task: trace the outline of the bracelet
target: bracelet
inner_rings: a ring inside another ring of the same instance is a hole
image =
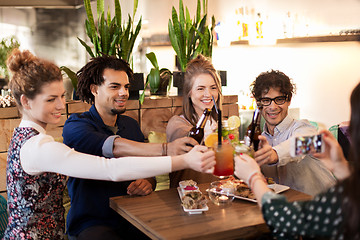
[[[251,173],[246,182],[246,183],[250,188],[250,182],[255,175],[261,173],[259,171],[255,171]]]
[[[168,144],[166,141],[166,143],[162,143],[162,156],[167,156],[167,152]]]
[[[259,180],[259,179],[263,181],[265,184],[266,182],[266,180],[263,175],[259,172],[256,172],[252,174],[249,179],[248,186],[251,188],[249,189],[253,189],[253,185],[255,181],[256,182],[255,180]]]
[[[257,180],[262,180],[266,185],[266,181],[263,176],[257,175],[252,179],[251,183],[250,188],[252,191],[254,189],[254,185]]]

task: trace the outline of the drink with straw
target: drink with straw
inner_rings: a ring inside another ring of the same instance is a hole
[[[233,146],[229,143],[224,143],[220,145],[218,144],[215,145],[215,152],[216,164],[214,170],[214,175],[221,178],[225,178],[230,176],[233,175],[234,171],[234,159],[233,161],[234,150]]]

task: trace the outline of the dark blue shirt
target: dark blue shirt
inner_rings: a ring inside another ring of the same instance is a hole
[[[116,182],[82,179],[70,177],[67,185],[70,198],[71,198],[71,207],[67,216],[67,221],[66,225],[68,234],[72,236],[79,234],[83,230],[91,226],[98,225],[103,225],[112,226],[117,229],[123,218],[109,207],[109,198],[127,194],[127,188],[130,182]],[[112,130],[104,124],[94,105],[88,111],[81,114],[72,114],[65,123],[63,131],[63,135],[64,143],[77,151],[99,156],[103,156],[102,148],[105,140],[114,134]],[[144,142],[144,136],[141,131],[137,122],[133,119],[127,116],[122,115],[118,115],[117,120],[117,133],[115,134],[124,138],[140,142]]]

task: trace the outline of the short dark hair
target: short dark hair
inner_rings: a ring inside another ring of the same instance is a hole
[[[122,71],[125,71],[129,79],[130,85],[133,81],[133,72],[127,62],[121,59],[112,56],[108,56],[104,55],[99,57],[92,58],[88,63],[77,72],[78,83],[77,87],[77,93],[80,99],[90,104],[94,104],[94,97],[91,91],[90,86],[93,84],[100,86],[104,82],[103,73],[105,69],[110,69]]]
[[[257,101],[262,97],[262,95],[267,93],[270,89],[271,88],[279,88],[281,93],[287,96],[289,102],[291,99],[293,94],[295,94],[296,88],[295,84],[294,84],[288,76],[282,72],[277,70],[270,70],[272,71],[263,72],[260,74],[250,86],[250,89],[253,96]]]

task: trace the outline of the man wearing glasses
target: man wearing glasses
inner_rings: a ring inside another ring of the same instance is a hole
[[[288,115],[288,109],[290,105],[292,96],[295,91],[295,87],[288,76],[279,71],[272,70],[260,74],[250,86],[252,93],[258,104],[262,106],[261,114],[265,121],[262,135],[266,137],[269,143],[272,147],[272,151],[270,157],[263,160],[259,160],[255,158],[260,166],[265,176],[273,178],[277,183],[289,186],[294,189],[312,195],[319,193],[335,183],[335,180],[330,171],[325,168],[319,160],[309,155],[296,157],[290,157],[290,137],[297,135],[314,135],[318,131],[306,120],[297,120]]]

